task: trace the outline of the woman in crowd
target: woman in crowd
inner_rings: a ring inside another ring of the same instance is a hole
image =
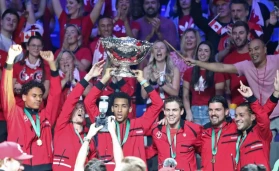
[[[21,96],[21,88],[23,84],[28,82],[31,80],[35,80],[44,84],[46,90],[43,96],[43,99],[46,99],[48,95],[49,89],[49,72],[48,65],[45,64],[40,55],[40,52],[43,48],[43,44],[42,37],[40,36],[31,36],[27,43],[25,57],[19,62],[14,65],[13,77],[14,91],[16,100],[16,104],[19,106],[24,107],[24,103]]]
[[[182,34],[180,46],[180,52],[183,57],[188,58],[193,58],[194,56],[198,45],[201,41],[200,35],[198,31],[192,28],[189,28]],[[183,60],[176,52],[172,52],[170,55],[173,62],[176,67],[178,67],[180,73],[181,79],[181,84],[183,80],[182,77],[184,73],[190,66],[187,65]]]
[[[60,45],[62,45],[64,39],[65,31],[63,28],[69,23],[77,25],[77,27],[80,27],[81,32],[82,36],[84,39],[82,41],[82,45],[88,45],[89,41],[89,40],[93,26],[98,18],[100,14],[102,6],[105,0],[98,0],[94,8],[89,15],[85,16],[83,16],[83,5],[84,1],[82,0],[67,0],[66,2],[66,6],[68,13],[68,14],[64,11],[61,5],[59,0],[52,0],[52,3],[54,10],[55,15],[58,17],[60,29]]]
[[[65,51],[61,51],[58,56],[56,62],[57,67],[59,71],[59,74],[61,78],[62,96],[61,95],[60,106],[62,107],[67,97],[72,90],[75,86],[86,74],[86,72],[80,71],[78,70],[76,65],[75,64],[76,58],[74,54],[71,51],[67,50],[63,50]],[[83,96],[86,96],[92,87],[92,85],[90,82],[89,84],[86,88],[83,93]]]
[[[137,22],[133,21],[132,20],[130,14],[130,5],[131,1],[129,0],[117,0],[116,2],[117,12],[117,16],[114,18],[113,23],[114,23],[113,34],[114,35],[117,37],[124,37],[128,36],[130,37],[137,38],[140,27],[140,26]]]
[[[215,95],[222,95],[224,90],[225,80],[224,75],[220,73],[215,73],[201,68],[197,66],[195,66],[185,71],[183,78],[184,79],[183,86],[183,101],[185,109],[187,114],[186,119],[189,121],[193,121],[198,124],[203,125],[209,122],[208,107],[208,102],[211,97]],[[204,41],[199,44],[197,50],[196,55],[196,59],[205,62],[214,62],[214,55],[213,47],[210,42]],[[192,100],[190,103],[190,92],[192,95]]]
[[[82,47],[82,34],[80,28],[73,24],[68,24],[65,28],[65,34],[62,48],[57,50],[55,54],[55,58],[61,51],[62,50],[67,50],[72,52],[76,56],[76,60],[74,61],[79,71],[87,71],[91,65],[92,61],[92,55],[90,49],[86,47]]]
[[[154,86],[159,93],[161,98],[164,100],[167,96],[172,95],[177,96],[179,92],[180,80],[180,76],[179,69],[175,66],[173,64],[170,57],[170,51],[165,43],[161,41],[156,41],[158,42],[155,42],[152,49],[150,58],[149,63],[144,69],[144,78],[150,82],[150,84]],[[143,88],[141,91],[142,98],[145,99],[147,98],[147,94],[145,90]],[[150,104],[150,99],[148,99],[146,104]]]

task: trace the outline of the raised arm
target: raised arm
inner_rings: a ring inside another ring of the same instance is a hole
[[[63,10],[61,4],[60,5],[60,0],[52,0],[52,4],[54,12],[58,19],[59,17],[60,19],[60,16]]]
[[[190,84],[189,82],[184,80],[183,83],[183,102],[186,112],[186,120],[191,121],[189,122],[193,121],[193,115],[192,113],[190,103],[191,105],[190,100]]]
[[[44,13],[46,8],[47,8],[47,0],[40,0],[40,3],[38,11],[35,13],[35,18],[38,19],[42,17]]]
[[[6,4],[6,0],[0,0],[0,7],[1,17],[2,15],[7,8]]]
[[[48,102],[44,110],[45,115],[46,119],[47,117],[53,126],[57,118],[59,106],[60,98],[62,90],[60,80],[59,74],[54,61],[54,57],[52,52],[50,51],[41,51],[40,54],[43,59],[48,62],[51,72],[50,82],[50,86],[49,93],[47,101]]]
[[[117,137],[116,133],[116,129],[115,118],[114,116],[109,116],[108,119],[108,130],[110,134],[112,139],[113,149],[113,154],[115,162],[115,167],[116,169],[114,170],[118,170],[118,169],[124,157],[122,149]]]
[[[173,76],[172,81],[171,83],[164,83],[164,86],[163,84],[162,88],[167,94],[174,96],[178,96],[180,87],[180,73],[178,69],[178,68],[175,67],[173,70],[173,74],[174,72]]]
[[[84,170],[84,166],[87,158],[87,154],[90,142],[92,138],[96,135],[98,131],[102,129],[103,127],[102,125],[97,128],[95,127],[95,123],[91,125],[89,131],[87,135],[84,139],[84,141],[81,147],[77,156],[75,166],[74,171],[82,171]]]
[[[230,64],[216,63],[203,62],[201,61],[188,58],[186,58],[185,61],[187,65],[194,66],[196,65],[205,69],[208,70],[215,72],[230,73],[238,74],[236,73],[238,73],[237,69],[234,65]]]
[[[90,17],[93,24],[95,24],[97,20],[100,15],[101,10],[104,2],[106,1],[104,0],[98,0],[98,1],[95,5],[93,9],[90,14]]]
[[[35,15],[34,11],[33,6],[30,0],[26,1],[25,0],[26,11],[27,9],[28,15],[27,20],[28,24],[34,24],[36,21]]]
[[[136,70],[132,72],[134,72],[139,83],[143,86],[145,90],[148,94],[151,100],[151,106],[149,106],[143,116],[137,119],[137,123],[141,124],[144,130],[145,135],[151,127],[152,125],[158,117],[161,111],[163,106],[163,102],[161,98],[157,92],[149,85],[148,81],[143,78],[143,72],[140,70]]]
[[[242,95],[244,97],[250,102],[250,106],[253,112],[256,116],[257,122],[257,124],[261,130],[260,133],[260,135],[264,138],[266,138],[271,135],[270,128],[270,123],[269,116],[270,114],[276,106],[278,101],[278,98],[279,96],[275,97],[272,95],[271,97],[264,106],[265,107],[262,107],[258,99],[254,96],[252,91],[251,88],[246,86],[240,81],[241,86],[240,87],[238,90]],[[276,94],[279,95],[278,91]]]
[[[12,45],[9,50],[8,53],[7,62],[6,60],[6,65],[3,70],[2,74],[1,87],[1,103],[4,115],[4,116],[6,119],[7,120],[11,118],[13,113],[14,113],[16,106],[13,89],[13,64],[14,60],[18,54],[19,55],[22,51],[22,49],[20,45]]]
[[[86,110],[88,113],[91,121],[93,122],[95,121],[95,117],[99,115],[99,113],[100,113],[97,105],[96,104],[97,99],[101,96],[103,88],[104,88],[106,84],[110,79],[111,78],[110,73],[112,70],[112,68],[107,68],[105,73],[101,80],[93,87],[86,97],[84,101],[85,106]]]

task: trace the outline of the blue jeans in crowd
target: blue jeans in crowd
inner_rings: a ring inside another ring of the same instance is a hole
[[[198,124],[200,125],[204,125],[208,123],[209,122],[211,121],[209,119],[208,106],[204,105],[205,106],[192,106],[191,109],[193,117],[193,122]]]

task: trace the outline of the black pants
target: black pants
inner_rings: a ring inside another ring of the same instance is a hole
[[[0,121],[0,143],[6,141],[7,139],[7,125],[6,121]]]

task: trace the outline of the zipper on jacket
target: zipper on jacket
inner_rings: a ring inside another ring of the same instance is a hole
[[[231,154],[232,163],[233,169],[234,170],[236,170],[236,163],[234,161],[233,154]]]
[[[188,162],[189,170],[192,171],[190,166],[190,162]]]
[[[214,171],[214,162],[210,162],[212,163],[212,171]],[[212,154],[212,158],[213,160],[213,156]]]
[[[141,155],[139,147],[138,148],[139,156],[141,159]]]

